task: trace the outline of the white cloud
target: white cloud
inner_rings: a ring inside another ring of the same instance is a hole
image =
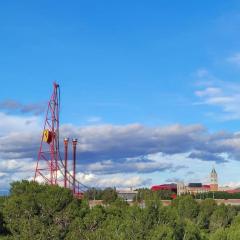
[[[32,171],[34,169],[34,165],[32,159],[10,159],[8,160],[1,160],[0,163],[0,169],[1,169],[6,172],[19,171],[17,172],[24,171]]]
[[[230,181],[231,182],[227,182],[222,185],[222,186],[229,187],[231,189],[235,189],[240,187],[240,182],[236,182]]]
[[[239,106],[240,100],[240,84],[235,84],[228,82],[221,81],[209,74],[199,77],[198,82],[205,82],[209,83],[205,85],[203,84],[199,84],[197,85],[199,89],[195,90],[195,95],[200,101],[193,103],[196,105],[207,105],[212,107],[216,107],[216,110],[220,110],[221,112],[220,114],[215,112],[208,113],[209,116],[215,116],[216,119],[223,121],[233,120],[240,119],[240,110]]]
[[[14,181],[25,179],[29,179],[33,177],[35,166],[35,161],[32,160],[34,159],[12,159],[4,160],[0,158],[0,189],[4,189],[9,188],[9,184]]]
[[[115,187],[119,188],[140,187],[145,186],[151,184],[151,179],[143,179],[142,177],[138,176],[117,175],[109,177],[110,176],[102,175],[96,175],[92,173],[89,174],[79,173],[77,175],[78,180],[84,184],[88,186],[97,187]]]
[[[40,118],[36,116],[22,117],[24,116],[9,115],[5,113],[1,112],[0,113],[0,120],[1,118],[0,125],[0,135],[6,134],[10,135],[8,134],[19,132],[26,132],[39,130],[41,125],[40,124]]]
[[[220,94],[222,94],[222,92],[220,88],[212,87],[208,87],[203,90],[196,91],[195,93],[198,97],[213,96]]]

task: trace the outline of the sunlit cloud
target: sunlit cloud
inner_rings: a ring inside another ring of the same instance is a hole
[[[235,84],[228,82],[219,80],[211,75],[206,71],[205,74],[199,75],[198,83],[202,83],[197,85],[197,89],[195,92],[195,96],[199,99],[193,104],[198,105],[205,105],[211,107],[215,107],[217,111],[221,111],[221,113],[217,113],[212,110],[208,115],[214,117],[219,120],[224,121],[235,120],[240,119],[240,110],[239,106],[240,100],[240,84]],[[202,84],[206,82],[208,84]]]

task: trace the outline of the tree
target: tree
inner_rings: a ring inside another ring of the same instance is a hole
[[[109,204],[115,201],[118,197],[117,193],[115,188],[108,188],[102,189],[104,190],[94,188],[90,188],[84,193],[84,197],[89,200],[104,200],[102,201],[106,204]]]
[[[177,211],[178,211],[179,217],[184,219],[184,218],[192,220],[196,220],[194,219],[198,216],[199,210],[199,206],[197,202],[196,202],[192,196],[188,195],[184,196],[182,196],[178,198],[173,201],[173,206],[176,207]]]
[[[210,240],[227,240],[227,233],[225,229],[224,228],[220,228],[215,231],[217,232],[212,233],[210,236]],[[233,240],[232,237],[231,240]]]
[[[6,235],[8,233],[6,227],[5,229],[5,224],[3,216],[3,210],[4,204],[7,198],[8,197],[1,196],[0,199],[0,236],[2,235]]]
[[[30,239],[45,240],[51,239],[56,240],[73,240],[77,239],[86,240],[158,240],[238,240],[240,235],[240,208],[222,205],[218,206],[210,198],[197,203],[192,196],[181,196],[174,200],[171,206],[163,206],[158,192],[153,192],[149,190],[142,190],[141,196],[144,201],[144,208],[136,202],[131,206],[122,199],[117,198],[115,189],[107,189],[99,191],[101,198],[105,197],[105,206],[96,206],[90,209],[86,200],[81,200],[74,198],[71,191],[57,186],[53,186],[38,184],[34,182],[23,181],[12,183],[10,196],[6,198],[0,198],[0,223],[1,231],[6,231],[4,236],[0,237],[0,239],[9,240],[20,239],[26,240]],[[5,225],[8,231],[4,230]]]
[[[178,213],[176,209],[170,206],[165,206],[167,207],[162,207],[160,212],[159,213],[159,222],[160,224],[164,224],[172,226],[174,229],[177,226],[180,220]]]
[[[158,197],[158,199],[165,200],[170,200],[172,199],[172,195],[175,194],[175,193],[169,190],[163,190],[153,191],[149,189],[143,188],[139,188],[141,189],[137,189],[138,192],[135,198],[135,200],[139,202],[140,201],[145,200],[145,199],[153,197],[154,195]]]
[[[102,193],[102,199],[105,204],[109,204],[115,201],[118,197],[116,190],[117,189],[109,188],[105,188]]]
[[[238,240],[240,237],[240,215],[239,215],[234,218],[232,223],[229,229],[226,231],[227,235],[227,239],[234,240]]]
[[[224,228],[229,224],[230,224],[233,218],[236,214],[235,209],[230,206],[227,206],[223,204],[222,204],[216,208],[212,215],[210,219],[210,222],[209,227],[211,231],[214,231],[220,228]]]
[[[207,229],[209,228],[210,218],[212,214],[215,210],[217,207],[217,206],[216,202],[212,199],[207,199],[203,201],[201,201],[200,205],[199,214],[197,218],[197,223],[200,228]]]
[[[219,199],[240,199],[240,193],[232,193],[217,191],[219,192],[214,192],[200,193],[196,195],[196,198],[199,199],[205,199],[209,198],[208,199],[212,198]]]
[[[84,194],[84,198],[88,200],[102,200],[102,194],[103,190],[95,188],[91,188],[87,190]]]
[[[3,210],[3,215],[8,229],[15,239],[64,239],[71,221],[79,214],[76,210],[81,205],[81,201],[74,199],[70,190],[62,188],[58,186],[41,185],[35,182],[21,181],[23,182],[14,182],[11,186],[11,194],[5,202]]]
[[[127,213],[129,205],[125,200],[124,200],[121,198],[117,198],[116,201],[113,202],[105,209],[107,216],[119,217],[123,217],[126,211]]]
[[[175,233],[174,234],[174,229],[166,225],[159,225],[151,231],[149,238],[151,240],[176,240]]]
[[[135,206],[128,208],[128,209],[124,215],[124,218],[120,227],[124,239],[133,240],[143,240],[148,233],[149,229],[148,230],[145,226],[146,221],[144,217],[144,213],[143,209],[142,209],[135,205]]]
[[[201,239],[201,234],[200,230],[194,223],[189,220],[186,220],[185,225],[184,231],[183,240],[201,240],[202,238]]]

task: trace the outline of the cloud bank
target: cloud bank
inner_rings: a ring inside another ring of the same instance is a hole
[[[65,137],[78,137],[78,171],[88,176],[94,176],[92,183],[97,179],[103,179],[97,181],[101,187],[105,183],[111,183],[110,179],[115,179],[114,185],[118,185],[124,187],[120,180],[126,176],[130,178],[125,180],[126,186],[130,179],[138,179],[135,183],[137,185],[145,184],[150,182],[149,178],[145,179],[141,176],[145,174],[160,172],[166,172],[173,173],[182,169],[190,167],[180,160],[172,161],[175,156],[183,154],[185,158],[193,162],[197,160],[204,161],[214,162],[218,164],[225,163],[231,160],[239,160],[240,152],[240,134],[236,133],[223,132],[209,133],[206,128],[199,124],[193,125],[186,125],[174,124],[176,125],[150,127],[139,124],[117,125],[78,126],[66,124],[61,126],[61,140]],[[0,113],[2,119],[0,131],[0,187],[6,186],[11,181],[22,178],[28,178],[33,176],[40,141],[42,120],[38,117],[26,117],[14,116],[4,113]],[[141,177],[137,178],[140,173]]]

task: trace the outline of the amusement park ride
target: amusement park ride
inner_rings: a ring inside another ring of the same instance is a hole
[[[79,198],[83,197],[83,192],[89,188],[81,183],[76,179],[76,153],[77,139],[72,140],[73,153],[72,166],[72,172],[69,171],[68,156],[68,151],[69,139],[67,138],[64,139],[64,161],[62,160],[60,152],[59,129],[59,123],[60,101],[60,88],[58,84],[54,82],[53,87],[53,92],[49,101],[41,141],[35,173],[34,180],[35,181],[46,183],[52,185],[59,185],[71,189],[74,195]]]

